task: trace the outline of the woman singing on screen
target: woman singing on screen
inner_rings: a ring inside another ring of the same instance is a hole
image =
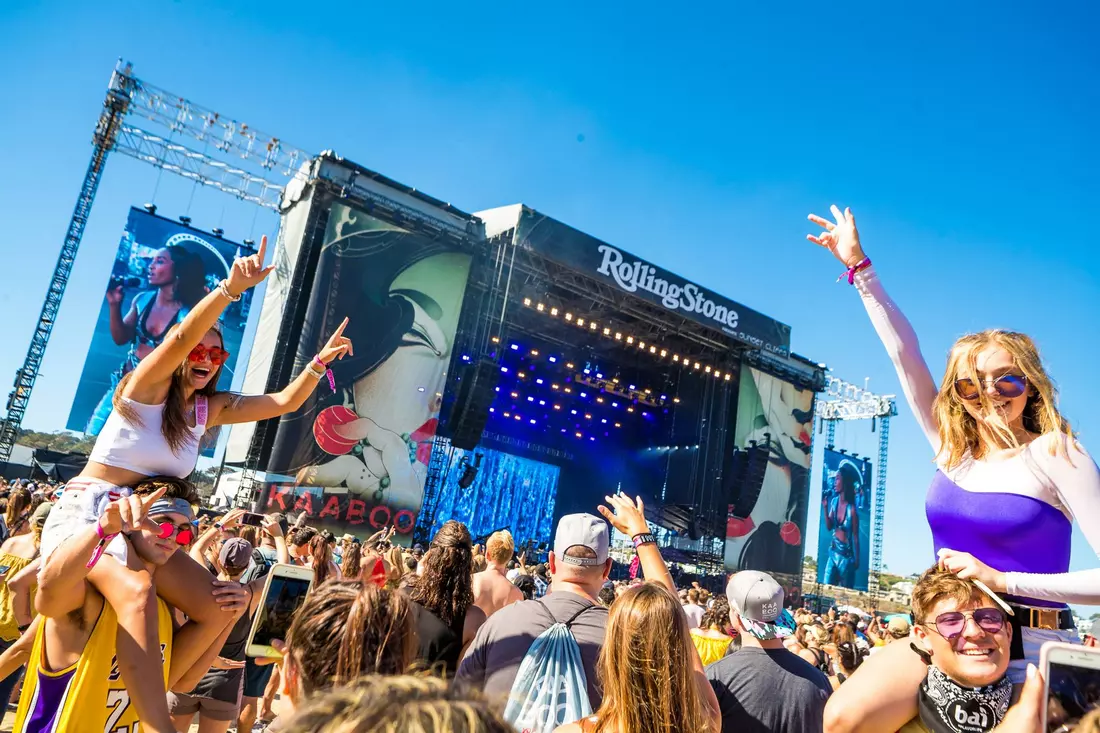
[[[123,286],[112,281],[106,296],[109,311],[111,336],[116,345],[130,344],[130,349],[123,362],[111,376],[110,386],[92,414],[85,432],[97,437],[111,411],[113,394],[120,380],[136,367],[138,363],[162,342],[169,329],[180,322],[195,305],[206,295],[204,266],[200,257],[179,245],[173,245],[157,251],[147,269],[148,284],[153,289],[136,293],[126,314],[122,314]]]
[[[1057,409],[1056,391],[1031,338],[1021,333],[992,329],[960,337],[950,351],[945,375],[938,388],[923,358],[913,328],[886,293],[861,246],[853,214],[833,207],[834,222],[812,214],[809,218],[825,230],[808,238],[831,251],[848,269],[844,277],[854,285],[899,374],[905,396],[933,450],[937,471],[926,496],[926,510],[939,563],[963,577],[981,580],[993,590],[1007,595],[1014,608],[1013,658],[1008,676],[1022,683],[1027,662],[1037,663],[1042,642],[1077,640],[1067,602],[1100,604],[1100,569],[1069,573],[1071,525],[1075,517],[1094,551],[1100,551],[1100,472]],[[904,644],[890,645],[867,663],[877,674],[859,673],[833,695],[826,709],[827,731],[894,731],[916,714],[917,690],[927,671],[923,661]]]

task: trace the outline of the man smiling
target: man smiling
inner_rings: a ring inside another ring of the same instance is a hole
[[[948,571],[932,568],[922,575],[912,593],[915,642],[912,647],[929,665],[928,675],[919,692],[918,707],[919,715],[903,727],[899,733],[926,731],[933,733],[984,733],[993,729],[1005,716],[1012,694],[1012,686],[1006,676],[1009,663],[1012,631],[1005,603],[985,589]]]

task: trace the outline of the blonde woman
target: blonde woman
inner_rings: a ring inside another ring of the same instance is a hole
[[[938,388],[923,358],[913,328],[886,293],[860,242],[854,215],[833,206],[833,222],[813,214],[808,218],[825,230],[807,238],[829,250],[848,269],[843,277],[854,285],[899,374],[905,396],[933,450],[937,470],[926,499],[926,509],[940,565],[1007,595],[1015,607],[1011,680],[1022,683],[1027,662],[1036,662],[1043,641],[1077,639],[1066,603],[1100,603],[1100,568],[1069,573],[1071,527],[1075,517],[1094,551],[1100,553],[1100,472],[1057,409],[1057,393],[1032,340],[1024,334],[992,329],[961,337],[950,351],[945,374]],[[894,731],[916,713],[916,692],[926,668],[905,645],[890,645],[869,663],[879,674],[864,674],[832,696],[826,711],[827,731]]]

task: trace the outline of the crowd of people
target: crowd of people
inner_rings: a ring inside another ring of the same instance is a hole
[[[1069,572],[1069,533],[1075,518],[1094,547],[1100,547],[1100,472],[1057,410],[1055,392],[1030,338],[995,330],[964,337],[954,346],[942,386],[934,384],[910,326],[886,294],[860,243],[853,216],[834,207],[832,220],[810,216],[824,231],[809,237],[840,259],[897,367],[907,398],[935,453],[938,468],[927,505],[937,552],[913,589],[910,614],[885,618],[834,609],[819,615],[789,605],[781,583],[765,572],[743,569],[725,578],[723,592],[676,586],[649,526],[641,498],[610,495],[591,512],[560,517],[546,562],[529,565],[506,529],[495,532],[480,546],[462,522],[446,520],[425,547],[401,547],[391,528],[367,537],[335,534],[299,515],[200,512],[198,495],[188,480],[203,442],[215,426],[273,418],[299,409],[333,361],[353,352],[342,326],[286,389],[252,397],[216,391],[217,374],[227,355],[216,325],[220,311],[266,277],[264,239],[257,255],[238,259],[227,279],[201,299],[119,383],[86,469],[62,487],[0,484],[0,701],[16,704],[14,731],[199,731],[203,733],[393,731],[570,733],[896,731],[1035,733],[1046,701],[1036,663],[1043,642],[1078,642],[1066,603],[1100,600],[1100,570]],[[311,579],[300,605],[273,607],[286,623],[285,638],[270,639],[270,656],[249,656],[250,636],[266,592],[281,565]],[[641,578],[612,582],[611,529],[632,540]],[[1059,730],[1100,733],[1100,711],[1051,706],[1048,722]],[[1097,627],[1084,642],[1097,645]]]

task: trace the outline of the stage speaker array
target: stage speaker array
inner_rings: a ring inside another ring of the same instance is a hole
[[[452,446],[465,450],[472,450],[478,445],[487,423],[490,408],[496,395],[495,389],[499,380],[500,366],[494,359],[482,358],[475,364],[468,367],[459,384],[449,423]]]
[[[753,446],[745,450],[735,451],[732,463],[728,494],[733,516],[740,518],[749,518],[759,498],[769,458],[769,450],[766,444]]]

